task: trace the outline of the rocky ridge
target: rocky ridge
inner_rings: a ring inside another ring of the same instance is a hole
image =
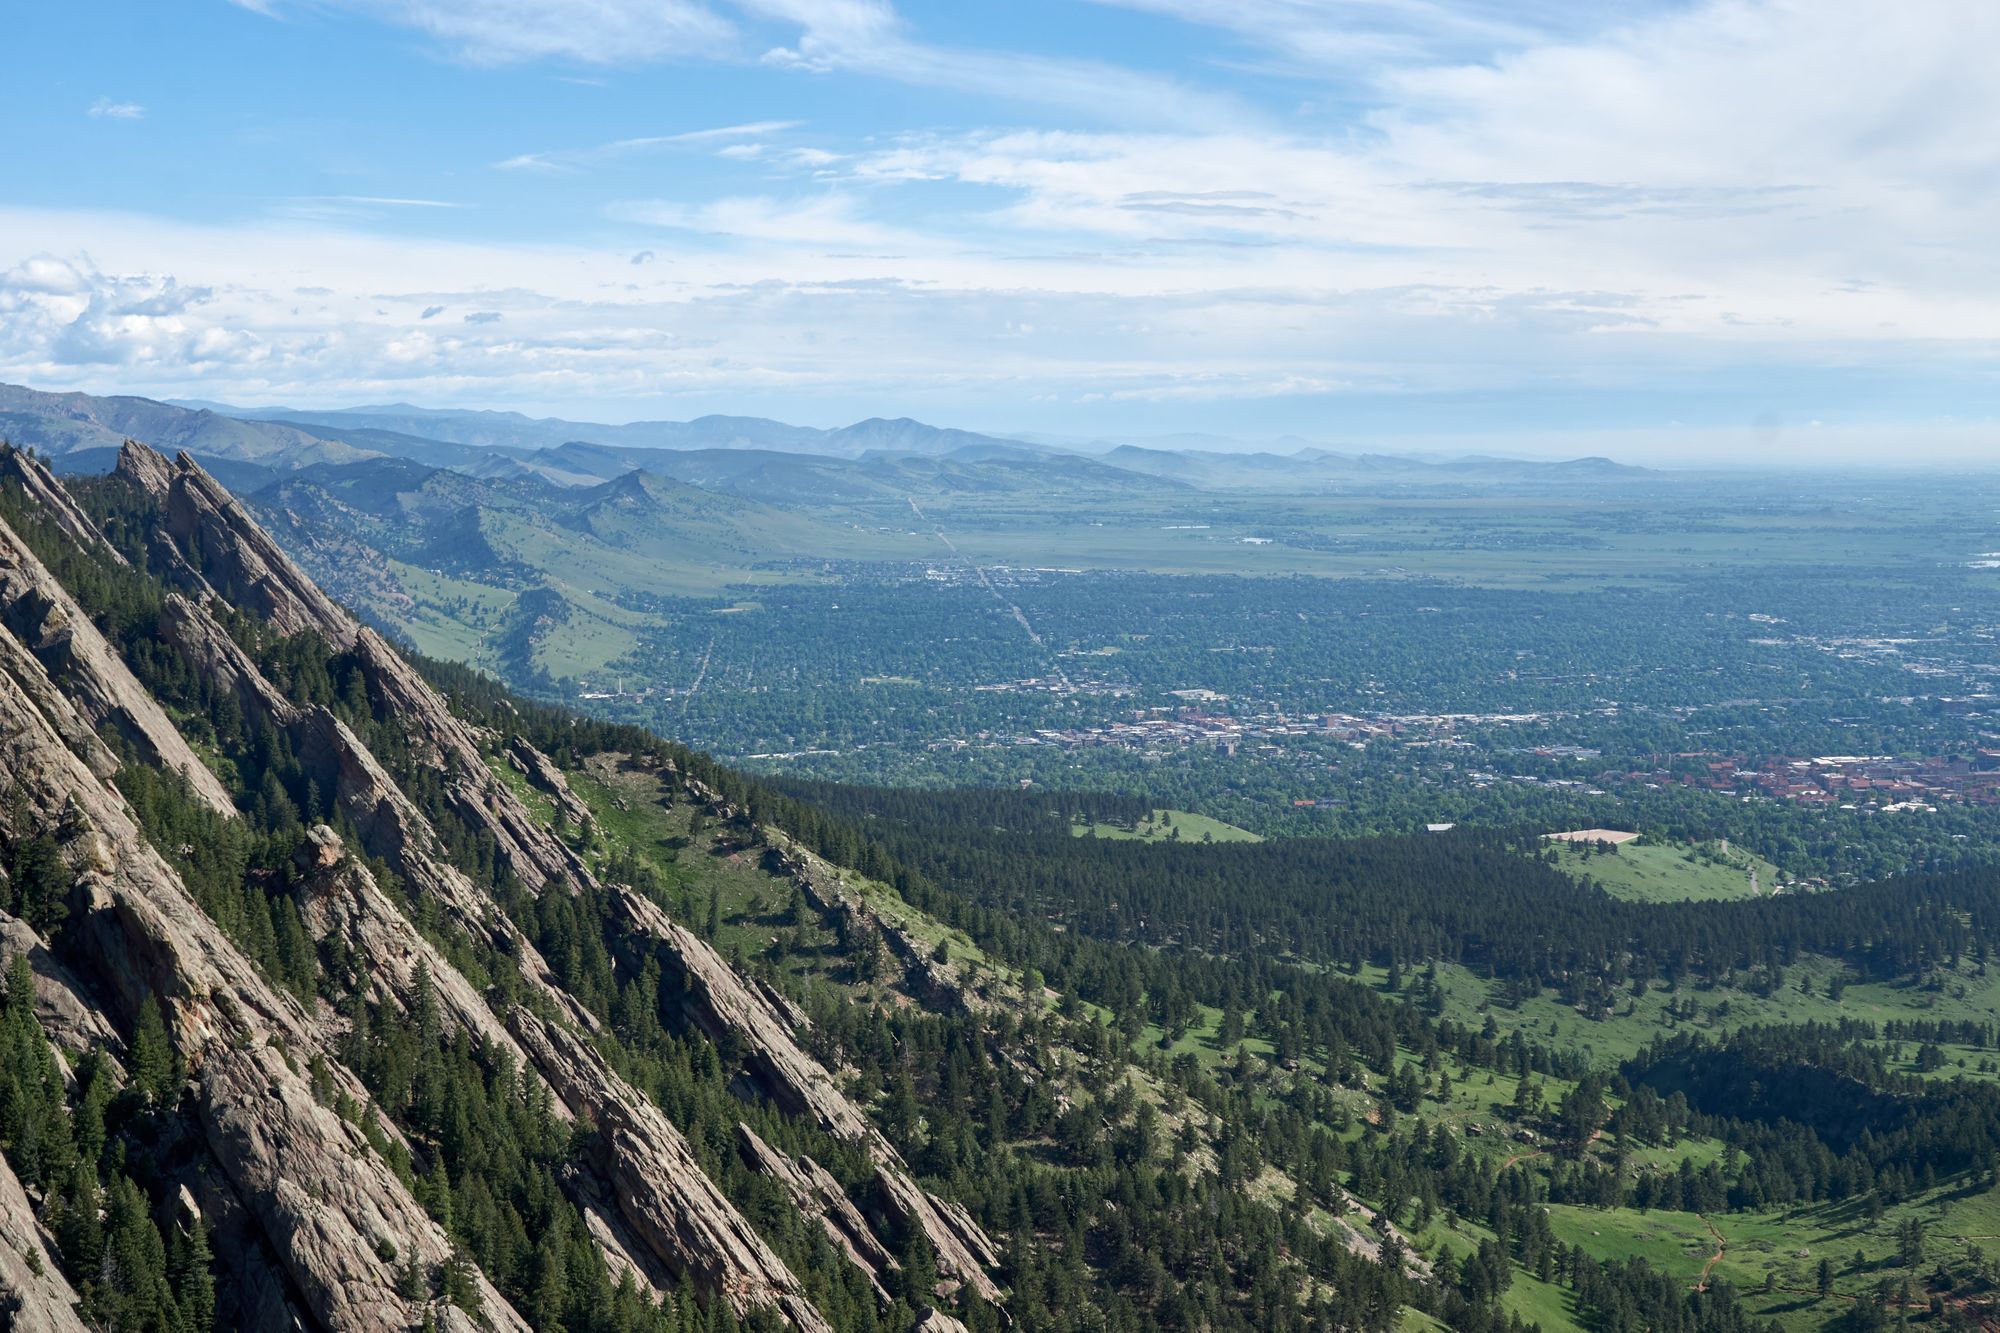
[[[190,1093],[213,1160],[284,1264],[290,1285],[324,1328],[417,1327],[427,1314],[442,1327],[470,1331],[478,1326],[462,1311],[407,1297],[380,1244],[440,1268],[452,1258],[450,1242],[370,1148],[359,1128],[320,1105],[296,1061],[322,1051],[314,1026],[295,1001],[273,990],[187,895],[174,873],[142,837],[121,798],[71,752],[33,702],[38,694],[0,673],[0,728],[21,764],[10,773],[35,775],[33,784],[9,781],[9,836],[39,831],[56,837],[76,883],[71,907],[92,946],[98,977],[123,1027],[129,1027],[148,998],[160,1000],[174,1047],[191,1072]],[[501,1329],[528,1327],[481,1277],[478,1297],[488,1319]],[[367,1092],[335,1063],[331,1073],[341,1090],[364,1106]]]
[[[895,1149],[796,1039],[806,1018],[782,995],[737,974],[712,947],[626,885],[606,884],[488,765],[509,763],[576,826],[591,814],[546,754],[468,726],[396,650],[325,597],[199,465],[128,443],[118,473],[157,504],[163,520],[147,561],[173,587],[158,616],[161,640],[296,755],[361,851],[390,865],[413,901],[436,903],[448,927],[517,968],[534,1006],[496,1004],[423,935],[329,827],[313,828],[285,877],[309,936],[366,961],[361,984],[376,1003],[408,1015],[425,987],[444,1017],[536,1079],[558,1115],[594,1126],[593,1149],[562,1180],[609,1270],[660,1296],[684,1278],[742,1315],[768,1307],[804,1333],[831,1332],[794,1274],[702,1170],[678,1128],[591,1045],[600,1020],[565,989],[521,929],[454,864],[434,826],[351,727],[323,706],[293,702],[203,604],[213,599],[259,615],[283,636],[312,633],[359,670],[375,717],[391,720],[458,820],[530,891],[602,895],[631,943],[682,976],[692,1025],[744,1057],[755,1084],[781,1109],[865,1150],[876,1171],[867,1215],[810,1156],[789,1157],[741,1126],[738,1151],[752,1169],[776,1181],[887,1305],[894,1262],[884,1236],[921,1230],[951,1283],[1000,1306],[993,1245],[965,1211],[923,1192]],[[0,846],[37,833],[56,837],[72,881],[64,958],[88,957],[87,976],[71,970],[26,923],[0,916],[0,960],[26,953],[35,974],[37,1014],[60,1048],[118,1054],[148,1000],[157,1000],[184,1067],[190,1140],[176,1147],[188,1213],[205,1217],[235,1273],[234,1318],[244,1327],[525,1329],[528,1325],[482,1272],[468,1275],[472,1313],[440,1296],[441,1273],[462,1263],[450,1240],[340,1105],[367,1109],[370,1095],[335,1054],[343,1023],[274,986],[206,914],[144,835],[117,787],[120,764],[95,729],[116,727],[151,765],[184,775],[194,796],[222,817],[236,817],[230,793],[27,543],[0,523],[0,786],[20,793],[0,816]],[[40,464],[7,454],[6,469],[64,537],[99,560],[124,562]],[[0,1301],[65,1329],[75,1295],[0,1252]],[[0,1196],[0,1235],[26,1256],[29,1233]],[[393,1125],[369,1116],[370,1129],[407,1148]]]

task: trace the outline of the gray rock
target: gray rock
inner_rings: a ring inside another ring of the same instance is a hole
[[[18,1333],[86,1333],[87,1327],[77,1313],[78,1295],[62,1275],[55,1258],[52,1239],[41,1225],[22,1186],[4,1157],[0,1157],[0,1326]]]
[[[226,788],[195,753],[159,705],[141,685],[77,603],[18,536],[0,522],[0,623],[40,662],[51,679],[92,727],[113,725],[158,767],[183,774],[198,797],[213,809],[233,818],[237,813]]]

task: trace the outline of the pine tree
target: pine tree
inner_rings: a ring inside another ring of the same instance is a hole
[[[171,1045],[157,998],[149,995],[142,1005],[130,1048],[130,1067],[133,1084],[157,1107],[172,1101],[179,1082],[176,1057]]]

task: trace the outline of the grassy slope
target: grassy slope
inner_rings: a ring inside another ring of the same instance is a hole
[[[1740,899],[1753,896],[1749,872],[1756,871],[1757,895],[1768,895],[1784,878],[1776,866],[1734,846],[1725,854],[1717,844],[1652,844],[1642,840],[1622,845],[1609,854],[1594,854],[1574,844],[1550,843],[1558,855],[1557,869],[1579,880],[1594,880],[1614,897],[1643,902]]]
[[[1075,825],[1071,831],[1078,836],[1090,835],[1114,840],[1162,841],[1170,839],[1177,829],[1182,842],[1201,842],[1206,838],[1214,842],[1262,842],[1261,836],[1236,826],[1198,813],[1169,809],[1155,811],[1134,830],[1111,824]]]

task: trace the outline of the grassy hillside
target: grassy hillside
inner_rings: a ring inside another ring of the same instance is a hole
[[[1725,850],[1718,842],[1654,844],[1642,839],[1605,851],[1585,845],[1557,842],[1547,844],[1556,851],[1558,869],[1578,880],[1595,882],[1614,897],[1643,902],[1738,899],[1770,894],[1786,880],[1782,872],[1771,863],[1738,847]]]
[[[1156,809],[1147,817],[1130,826],[1113,823],[1078,823],[1073,826],[1073,834],[1116,840],[1212,842],[1257,842],[1262,840],[1259,835],[1211,817],[1183,810]]]

